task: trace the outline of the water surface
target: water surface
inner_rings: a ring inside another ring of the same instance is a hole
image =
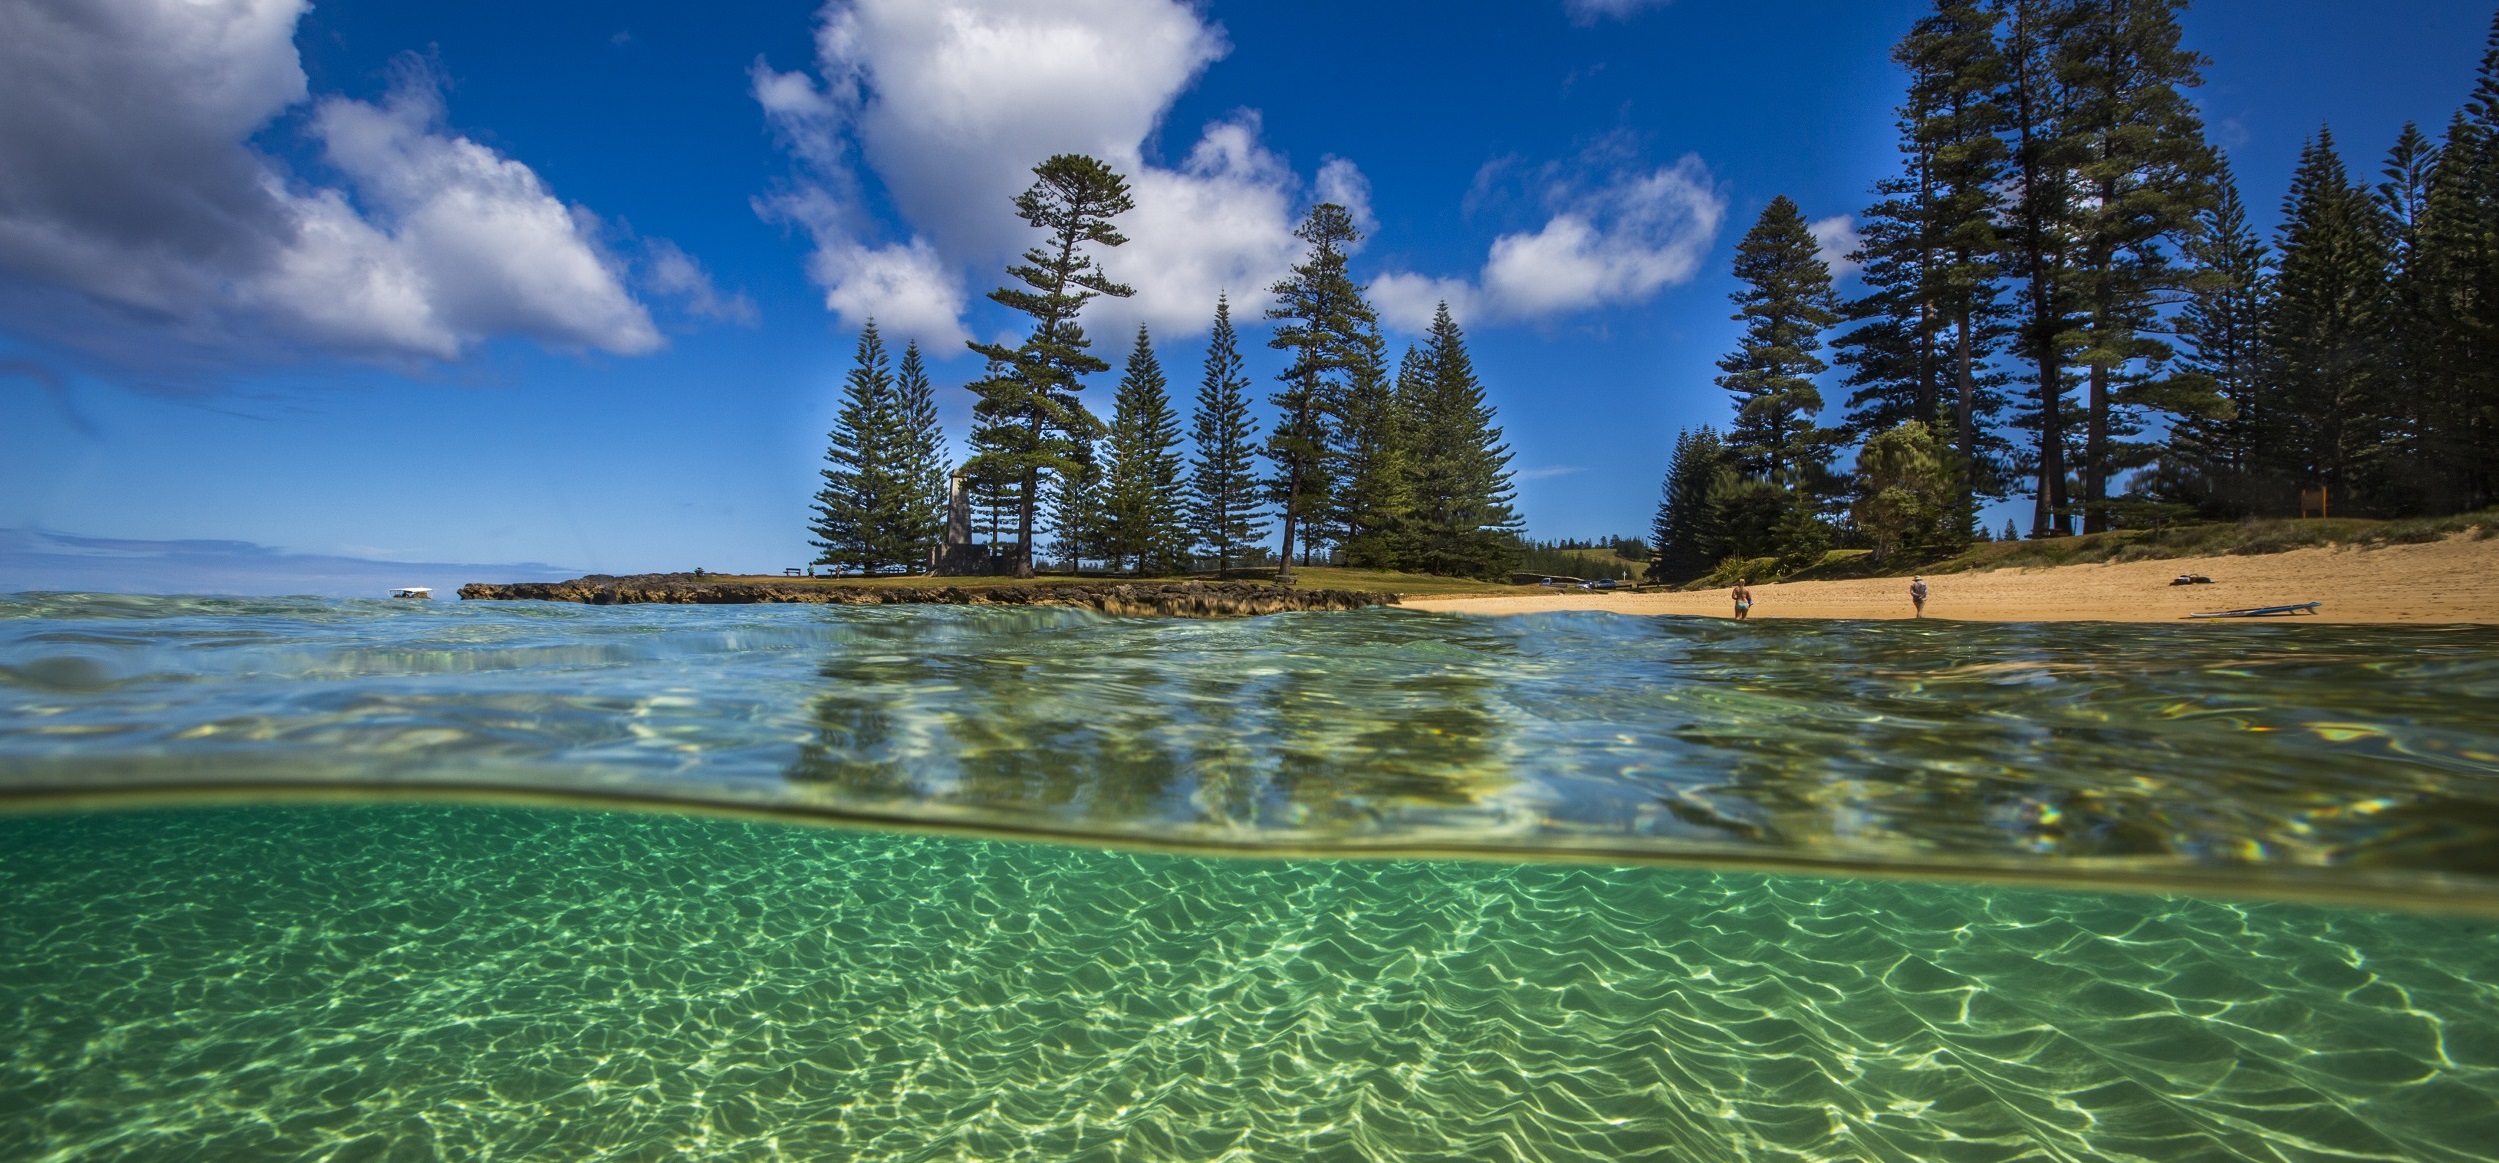
[[[15,1159],[677,1159],[1867,1160],[2480,1160],[2499,1138],[2499,924],[2403,913],[1673,869],[1408,861],[1220,860],[631,814],[373,806],[44,816],[0,820],[0,1156]]]
[[[1207,621],[1110,618],[1072,610],[933,607],[644,607],[23,595],[0,600],[0,793],[269,786],[484,788],[622,797],[1071,838],[1248,851],[1467,853],[2038,876],[2491,907],[2499,893],[2499,630],[2488,628],[1762,622],[1560,614],[1497,618],[1382,610]]]

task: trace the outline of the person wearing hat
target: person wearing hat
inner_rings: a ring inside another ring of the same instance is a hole
[[[1923,581],[1922,576],[1913,576],[1909,591],[1914,607],[1914,617],[1922,618],[1929,591],[1927,584]]]

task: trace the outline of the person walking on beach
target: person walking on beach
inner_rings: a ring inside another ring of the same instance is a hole
[[[1734,607],[1734,619],[1739,620],[1746,620],[1754,599],[1744,579],[1740,577],[1732,592]]]
[[[1913,617],[1922,618],[1923,612],[1929,593],[1928,587],[1921,576],[1914,576],[1908,589],[1913,602],[1914,612]]]

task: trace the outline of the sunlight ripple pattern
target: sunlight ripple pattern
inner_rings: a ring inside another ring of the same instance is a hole
[[[2350,910],[1689,871],[1415,862],[1216,860],[642,815],[429,807],[151,812],[0,820],[0,1155],[11,1159],[380,1158],[1671,1160],[2474,1160],[2499,1138],[2499,924]]]

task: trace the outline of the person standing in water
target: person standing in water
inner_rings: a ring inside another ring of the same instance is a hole
[[[1930,591],[1921,576],[1914,576],[1908,589],[1913,602],[1914,612],[1913,617],[1921,618]]]
[[[1754,599],[1744,579],[1740,577],[1732,592],[1734,607],[1734,619],[1739,620],[1746,620]]]

